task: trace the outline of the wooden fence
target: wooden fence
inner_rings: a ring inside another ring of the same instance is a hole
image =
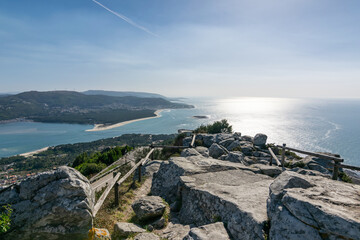
[[[270,166],[272,163],[272,159],[275,159],[276,162],[279,167],[281,165],[283,170],[284,170],[285,156],[286,151],[290,151],[316,157],[326,160],[335,162],[333,163],[328,163],[333,166],[333,174],[332,179],[337,181],[339,172],[339,168],[343,168],[355,170],[360,171],[360,167],[358,167],[342,164],[343,161],[344,163],[344,159],[338,157],[326,155],[324,154],[311,152],[297,149],[285,146],[287,145],[285,144],[281,145],[283,146],[278,145],[275,147],[282,149],[281,162],[281,164],[277,157],[274,153],[272,149],[269,147],[268,149],[270,153],[271,157],[270,162]]]

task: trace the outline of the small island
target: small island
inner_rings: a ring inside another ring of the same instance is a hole
[[[210,117],[203,115],[196,115],[198,116],[193,116],[193,118],[198,119],[207,119]]]

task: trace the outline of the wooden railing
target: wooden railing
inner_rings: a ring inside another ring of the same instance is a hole
[[[146,157],[142,159],[137,163],[120,179],[119,178],[121,174],[116,171],[123,165],[122,165],[101,174],[101,173],[97,175],[90,180],[95,186],[97,181],[102,181],[101,179],[106,176],[112,173],[113,174],[113,178],[101,183],[102,185],[106,183],[107,187],[96,203],[94,209],[93,214],[94,218],[98,212],[109,194],[111,189],[114,187],[115,193],[115,205],[119,205],[119,186],[130,176],[138,169],[138,181],[141,182],[142,178],[142,167],[150,158],[153,158],[153,153],[156,148],[169,148],[182,149],[191,148],[195,147],[196,134],[193,134],[192,142],[191,142],[190,146],[176,146],[160,145],[156,145],[150,144],[150,150]],[[183,130],[188,132],[189,130]]]
[[[284,167],[285,161],[285,155],[286,151],[290,151],[316,157],[326,160],[332,161],[335,163],[330,163],[328,164],[333,166],[333,174],[332,179],[337,181],[339,173],[339,168],[343,168],[355,170],[360,171],[360,167],[353,166],[342,164],[343,161],[344,163],[344,159],[338,157],[326,155],[324,154],[311,152],[297,149],[285,146],[287,145],[286,144],[274,146],[281,149],[282,150],[281,159],[281,164],[277,157],[274,153],[272,149],[269,147],[268,149],[270,153],[271,156],[270,161],[270,165],[272,165],[272,159],[275,159],[276,162],[279,167],[281,165],[283,170],[286,168]]]
[[[115,205],[119,205],[119,197],[118,193],[119,193],[118,189],[121,184],[137,169],[138,169],[139,175],[139,181],[141,181],[141,169],[142,165],[146,163],[149,159],[150,155],[153,153],[154,149],[155,148],[151,148],[151,149],[145,158],[141,159],[138,163],[136,163],[134,167],[132,167],[130,171],[129,171],[118,181],[119,178],[121,174],[114,171],[113,174],[114,177],[112,179],[108,180],[107,184],[108,184],[105,190],[99,199],[96,203],[94,208],[93,215],[95,217],[97,213],[100,209],[111,190],[114,186],[115,194]],[[101,179],[97,180],[100,181]]]

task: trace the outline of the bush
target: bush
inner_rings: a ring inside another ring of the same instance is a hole
[[[82,174],[87,177],[93,174],[95,174],[99,172],[105,168],[106,168],[106,164],[102,163],[84,163],[80,165],[75,168]]]
[[[3,210],[0,214],[0,233],[4,233],[8,231],[10,228],[11,223],[11,219],[10,218],[13,210],[12,210],[10,205],[2,206]]]
[[[214,123],[206,125],[202,125],[196,129],[195,128],[195,133],[207,133],[211,134],[222,133],[232,133],[232,127],[225,118],[224,120],[214,122]]]

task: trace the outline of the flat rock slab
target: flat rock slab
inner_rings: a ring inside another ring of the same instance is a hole
[[[179,157],[172,158],[168,161],[165,161],[162,163],[158,172],[154,174],[152,183],[151,192],[154,195],[160,196],[165,199],[169,203],[175,202],[178,196],[178,187],[180,176],[185,176],[197,174],[202,173],[224,171],[229,170],[242,169],[255,172],[260,172],[260,170],[242,165],[244,164],[230,162],[226,161],[217,160],[212,158],[205,158],[201,156],[192,156],[187,158]]]
[[[160,237],[157,235],[153,233],[141,233],[137,235],[136,235],[134,239],[135,240],[160,240]]]
[[[264,232],[265,224],[268,219],[267,214],[266,203],[269,193],[269,187],[273,180],[271,177],[260,174],[256,174],[250,171],[242,170],[227,170],[229,171],[212,172],[180,177],[181,183],[182,207],[179,214],[181,222],[185,224],[195,224],[199,226],[212,223],[215,221],[221,221],[225,223],[229,232],[234,239],[264,239]]]
[[[146,232],[146,230],[132,223],[124,222],[119,222],[114,225],[114,235],[117,237],[126,237],[131,234],[137,233],[141,233]]]
[[[270,185],[270,196],[268,202],[268,214],[271,221],[270,237],[272,239],[359,239],[360,235],[360,186],[332,180],[323,177],[302,175],[291,171],[285,171]]]
[[[146,196],[137,200],[132,204],[132,208],[140,221],[144,221],[149,219],[158,217],[162,216],[166,208],[166,206],[163,201],[161,197],[155,196]]]
[[[218,222],[212,224],[201,226],[196,228],[192,228],[189,233],[184,239],[185,240],[216,240],[214,239],[223,240],[230,240],[230,238],[222,222]]]

